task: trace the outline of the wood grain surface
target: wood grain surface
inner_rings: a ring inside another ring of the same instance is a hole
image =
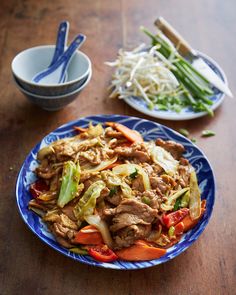
[[[55,1],[13,0],[1,0],[0,9],[0,149],[1,153],[0,194],[0,295],[37,294],[75,294],[80,295],[95,294],[99,295],[108,294],[116,295],[171,294],[188,295],[208,294],[217,295],[236,294],[236,178],[235,174],[236,164],[235,148],[236,144],[236,101],[227,97],[222,105],[216,112],[214,118],[206,117],[190,121],[176,122],[154,120],[175,129],[188,128],[192,135],[197,138],[197,144],[208,157],[213,167],[217,182],[216,200],[213,214],[208,226],[196,243],[181,255],[165,264],[148,269],[133,271],[120,271],[101,269],[81,264],[63,256],[40,241],[33,233],[29,231],[18,213],[15,198],[15,184],[17,175],[26,155],[41,138],[60,125],[83,116],[102,113],[111,114],[116,113],[148,118],[133,110],[122,101],[107,99],[107,88],[113,71],[104,65],[104,61],[113,60],[119,48],[124,47],[129,48],[147,40],[139,31],[140,24],[154,30],[153,23],[157,16],[162,15],[177,28],[193,47],[209,55],[217,61],[226,72],[232,91],[236,93],[235,39],[236,33],[235,18],[236,4],[235,0],[200,0],[196,1],[182,0],[118,0],[114,1],[104,0],[59,0]],[[13,84],[11,73],[11,61],[19,51],[37,45],[54,43],[58,23],[64,19],[69,20],[71,25],[70,40],[77,32],[83,32],[88,38],[82,49],[91,58],[93,65],[93,77],[88,86],[74,102],[61,111],[51,113],[42,110],[29,103]],[[217,136],[205,139],[200,136],[202,129],[213,129]]]

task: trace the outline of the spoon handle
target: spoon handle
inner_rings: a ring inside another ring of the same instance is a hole
[[[83,43],[86,39],[86,36],[81,34],[80,34],[78,35],[77,35],[68,48],[65,52],[60,58],[61,64],[64,63],[62,70],[61,77],[59,83],[61,83],[67,69],[67,67],[71,59],[75,52]]]
[[[51,62],[49,66],[49,67],[53,65],[60,57],[64,52],[66,47],[68,34],[69,30],[69,23],[68,21],[65,21],[61,22],[58,29],[56,45],[53,57]]]

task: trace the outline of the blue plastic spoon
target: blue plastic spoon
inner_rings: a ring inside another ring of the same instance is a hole
[[[63,82],[64,76],[70,61],[73,56],[75,52],[83,43],[86,39],[86,36],[79,34],[72,42],[65,52],[64,52],[54,64],[48,68],[37,74],[33,79],[34,82],[46,85],[51,84],[58,84]]]

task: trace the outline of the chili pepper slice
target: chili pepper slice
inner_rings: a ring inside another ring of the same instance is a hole
[[[114,261],[118,259],[118,256],[106,245],[98,245],[94,247],[90,247],[88,251],[89,255],[93,257],[96,260],[102,262],[110,262]]]
[[[188,215],[189,210],[188,208],[184,208],[173,212],[166,215],[165,213],[162,217],[162,220],[164,224],[167,228],[171,228],[170,227],[175,225],[181,221],[186,215]]]

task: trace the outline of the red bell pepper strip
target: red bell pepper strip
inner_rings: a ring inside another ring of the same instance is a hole
[[[49,191],[49,186],[42,180],[40,179],[30,185],[30,189],[29,190],[33,198],[37,199],[41,194],[46,192]]]
[[[102,262],[110,262],[114,261],[118,259],[118,256],[106,245],[98,245],[94,247],[90,247],[88,250],[89,255],[93,257],[96,260]]]
[[[164,214],[162,217],[162,220],[164,224],[167,228],[171,228],[170,227],[175,225],[181,221],[185,216],[189,214],[189,209],[185,208],[183,208],[181,209],[176,211],[168,214]]]

